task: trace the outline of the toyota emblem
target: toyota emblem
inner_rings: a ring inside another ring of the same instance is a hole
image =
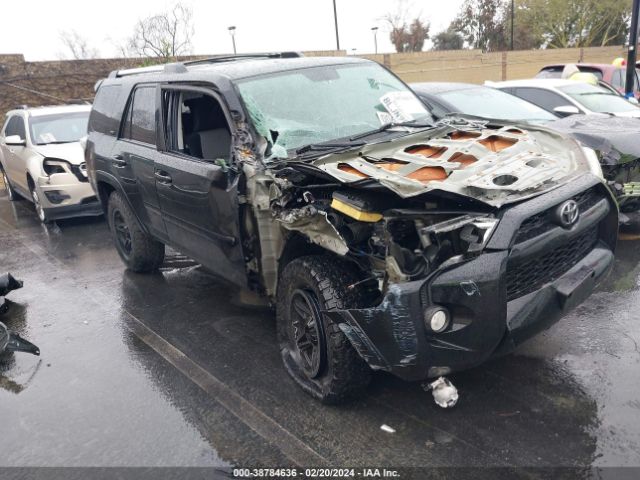
[[[577,221],[579,217],[579,208],[577,203],[573,200],[568,200],[559,206],[557,210],[557,218],[558,222],[562,227],[567,229],[572,227]]]

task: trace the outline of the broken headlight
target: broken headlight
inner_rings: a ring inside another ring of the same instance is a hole
[[[590,148],[583,146],[582,150],[584,154],[590,170],[593,174],[602,180],[604,180],[604,176],[600,161],[596,152],[596,151]]]
[[[389,253],[400,271],[409,278],[418,278],[432,271],[450,259],[479,254],[485,247],[497,225],[498,220],[489,216],[479,216],[469,215],[449,216],[445,219],[436,215],[422,217],[393,219],[388,222],[387,229],[390,235],[389,242]]]
[[[68,173],[68,163],[62,160],[52,159],[45,159],[43,162],[43,169],[47,176],[49,176],[53,174]]]

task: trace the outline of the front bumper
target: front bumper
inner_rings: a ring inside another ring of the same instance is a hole
[[[74,175],[66,173],[62,173],[38,178],[37,187],[40,192],[39,198],[46,215],[48,219],[53,220],[83,216],[97,216],[103,213],[101,205],[96,195],[88,181],[80,181]]]
[[[390,286],[382,302],[374,308],[325,312],[341,329],[361,356],[372,368],[388,371],[406,380],[420,380],[470,368],[479,365],[492,356],[507,353],[524,341],[555,323],[566,313],[587,298],[612,267],[617,229],[617,212],[614,200],[604,185],[590,177],[506,210],[484,253],[474,258],[437,271],[426,279]],[[597,189],[599,196],[570,230],[555,227],[538,236],[516,243],[521,224],[527,219],[545,212],[586,189]],[[451,326],[443,333],[434,333],[423,324],[424,309],[434,305],[446,307],[451,314]],[[590,239],[578,256],[567,253],[567,248],[585,237]],[[517,269],[525,278],[518,281],[513,278]],[[568,267],[561,271],[558,266],[561,257]],[[537,271],[549,262],[549,272]],[[539,263],[529,268],[532,261]],[[540,281],[534,290],[530,287]]]

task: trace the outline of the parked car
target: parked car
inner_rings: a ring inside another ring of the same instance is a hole
[[[499,89],[528,101],[544,109],[561,117],[577,114],[608,114],[621,117],[629,117],[640,118],[640,107],[604,88],[571,80],[555,79],[530,79],[499,82],[486,82],[486,85]]]
[[[552,324],[590,294],[611,267],[617,235],[617,207],[605,185],[594,173],[597,169],[573,140],[516,122],[477,122],[459,118],[436,124],[412,90],[378,63],[356,58],[299,58],[293,54],[223,57],[150,69],[114,72],[99,85],[90,120],[86,154],[89,177],[105,209],[117,250],[129,270],[150,273],[162,264],[165,245],[173,246],[228,282],[258,292],[275,305],[280,352],[287,371],[306,392],[329,404],[362,392],[373,370],[384,370],[408,381],[432,378],[478,365],[492,356],[504,353]]]
[[[556,121],[559,117],[527,101],[494,88],[473,84],[449,82],[423,82],[409,85],[425,104],[435,118],[440,119],[454,113],[460,113],[477,117],[543,124]]]
[[[66,218],[88,215],[102,215],[101,206],[88,181],[83,149],[79,141],[86,133],[88,119],[91,107],[87,105],[71,105],[64,106],[29,108],[21,108],[9,111],[0,135],[0,164],[5,188],[11,201],[23,197],[32,201],[39,219],[43,222]]]
[[[599,81],[612,86],[619,93],[624,94],[626,82],[626,67],[621,67],[611,64],[577,63],[576,66],[581,72],[594,74]],[[556,64],[544,66],[535,77],[541,79],[560,79],[566,64]],[[633,92],[636,99],[640,99],[640,84],[638,80],[640,71],[636,69],[634,80]]]
[[[603,170],[603,175],[615,196],[623,213],[620,217],[621,224],[634,223],[635,219],[625,214],[634,213],[635,217],[640,207],[640,144],[637,140],[640,129],[640,119],[608,116],[604,115],[573,115],[561,120],[552,114],[527,101],[497,89],[473,84],[428,82],[412,84],[412,88],[427,106],[435,117],[439,119],[452,114],[463,114],[487,118],[536,123],[571,136],[582,144],[594,150]]]

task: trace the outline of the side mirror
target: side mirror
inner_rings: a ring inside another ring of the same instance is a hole
[[[26,140],[22,138],[18,135],[11,135],[7,137],[6,136],[5,141],[6,145],[13,146],[25,146],[26,144]]]
[[[576,107],[571,105],[568,105],[564,106],[555,107],[552,111],[562,117],[566,117],[571,115],[580,114],[580,110]]]
[[[629,102],[635,105],[639,105],[640,103],[635,97],[632,97],[628,98],[628,100]]]

